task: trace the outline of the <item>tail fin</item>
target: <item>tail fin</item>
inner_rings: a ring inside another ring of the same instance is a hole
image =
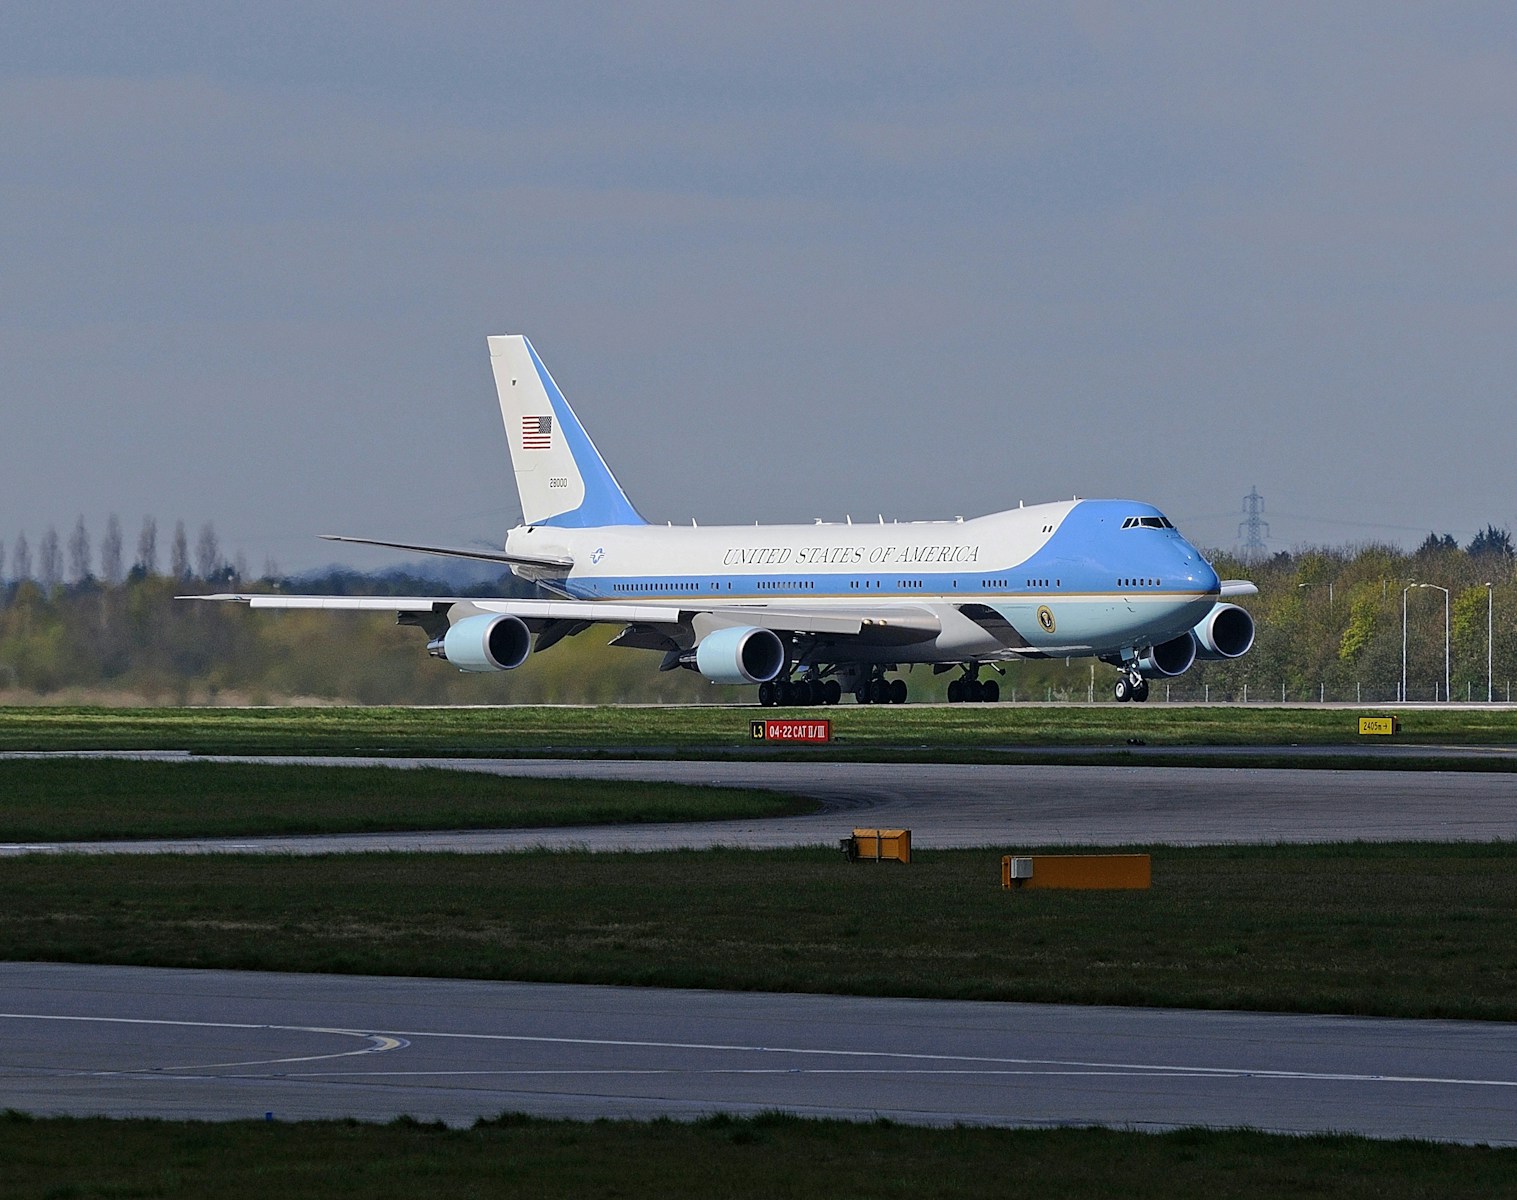
[[[641,525],[647,523],[633,507],[527,339],[519,334],[488,337],[491,361],[525,523],[576,528],[604,525]]]

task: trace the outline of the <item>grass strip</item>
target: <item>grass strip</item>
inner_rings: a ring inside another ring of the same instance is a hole
[[[453,770],[302,766],[195,762],[160,762],[85,760],[0,760],[0,840],[21,841],[279,835],[454,829],[512,828],[771,817],[816,811],[815,802],[764,791],[594,780],[532,780]]]
[[[1450,1200],[1508,1195],[1517,1183],[1517,1150],[1334,1136],[1282,1137],[1250,1132],[1183,1130],[1156,1135],[1104,1130],[921,1129],[893,1124],[807,1120],[770,1113],[744,1120],[720,1115],[696,1122],[566,1122],[509,1115],[460,1130],[404,1119],[380,1126],[349,1122],[179,1122],[36,1119],[0,1114],[0,1148],[9,1200],[96,1196],[304,1197],[525,1196],[712,1197],[942,1198],[1029,1193],[1057,1200],[1102,1196],[1163,1200],[1178,1196],[1290,1198],[1330,1195],[1348,1200],[1398,1200],[1434,1196]]]
[[[1154,887],[1146,892],[1001,891],[997,852],[921,851],[911,864],[848,863],[837,853],[817,849],[606,854],[546,852],[481,856],[422,854],[296,856],[24,856],[7,860],[0,876],[0,956],[9,959],[1099,1004],[1517,1020],[1517,845],[1355,845],[1351,846],[1152,848]]]
[[[752,743],[749,720],[779,711],[754,708],[544,707],[462,709],[377,707],[234,709],[0,708],[0,750],[181,749],[204,753],[335,753],[512,756],[636,755],[691,756],[715,753],[764,757],[781,754],[841,758],[895,757],[924,761],[953,761],[1039,747],[1080,746],[1123,750],[1133,738],[1151,747],[1238,746],[1358,746],[1357,710],[1294,708],[1158,705],[842,706],[804,711],[832,721],[834,743],[814,751],[784,751]],[[1418,710],[1404,712],[1396,744],[1517,746],[1517,712],[1506,710]],[[1470,767],[1507,771],[1517,766],[1506,758],[1486,758]]]

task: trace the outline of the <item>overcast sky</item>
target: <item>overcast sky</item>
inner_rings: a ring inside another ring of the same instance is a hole
[[[1152,500],[1201,545],[1234,547],[1248,489],[1264,494],[1273,547],[1393,541],[1517,524],[1514,373],[1517,369],[1517,10],[1508,4],[689,4],[0,3],[0,542],[69,531],[81,513],[96,543],[112,511],[121,517],[129,555],[144,516],[216,527],[225,550],[294,570],[340,559],[371,567],[387,559],[317,542],[318,532],[497,545],[519,515],[484,344],[489,333],[528,333],[640,511],[653,520],[720,522],[951,517],[1077,494]]]

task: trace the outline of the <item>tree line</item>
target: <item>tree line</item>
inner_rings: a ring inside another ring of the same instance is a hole
[[[137,541],[135,559],[126,563],[123,528],[116,514],[110,515],[96,555],[83,516],[79,516],[65,544],[54,526],[49,526],[39,539],[35,552],[24,530],[11,545],[8,558],[6,543],[0,540],[0,583],[36,582],[49,589],[65,584],[80,585],[99,582],[111,587],[122,585],[128,577],[145,578],[160,575],[160,555],[157,519],[145,515]],[[211,521],[201,526],[192,551],[184,520],[175,523],[168,551],[167,575],[173,579],[233,582],[249,579],[248,566],[241,550],[228,562]],[[262,577],[270,581],[278,576],[277,563],[266,560]]]
[[[164,702],[282,702],[294,699],[395,703],[718,701],[742,698],[747,691],[713,686],[689,671],[658,672],[653,654],[606,647],[609,631],[596,626],[505,674],[464,675],[425,655],[422,635],[385,617],[351,613],[248,610],[245,606],[175,601],[188,583],[329,594],[526,595],[531,591],[511,575],[467,588],[413,575],[340,571],[323,577],[284,578],[270,562],[258,581],[249,580],[239,554],[228,564],[211,525],[203,526],[192,550],[184,522],[177,521],[161,571],[156,522],[144,519],[134,560],[125,564],[120,524],[113,517],[94,554],[82,520],[64,545],[49,530],[34,553],[22,537],[0,564],[0,693],[6,697]],[[1379,544],[1299,549],[1245,564],[1225,552],[1209,554],[1223,578],[1253,578],[1260,595],[1240,601],[1254,614],[1258,633],[1252,653],[1234,662],[1199,664],[1180,678],[1155,681],[1153,700],[1394,702],[1401,694],[1404,656],[1408,700],[1485,700],[1488,674],[1495,699],[1504,700],[1517,676],[1517,586],[1512,539],[1508,531],[1489,526],[1464,546],[1448,535],[1430,535],[1414,552]],[[1011,663],[1000,682],[1003,699],[1041,700],[1109,699],[1113,670],[1084,660]],[[952,676],[917,667],[906,675],[914,700],[939,699]]]
[[[1238,662],[1206,665],[1190,681],[1241,698],[1244,686],[1251,688],[1250,699],[1309,699],[1393,701],[1399,697],[1404,670],[1408,701],[1486,699],[1488,681],[1495,700],[1506,700],[1509,684],[1517,681],[1517,558],[1509,531],[1489,525],[1463,547],[1449,534],[1430,534],[1414,552],[1383,544],[1303,549],[1244,564],[1223,554],[1215,562],[1220,574],[1252,578],[1261,592],[1246,602],[1257,622],[1254,651]]]

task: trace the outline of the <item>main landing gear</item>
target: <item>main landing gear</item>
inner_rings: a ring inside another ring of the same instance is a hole
[[[995,703],[1000,700],[999,683],[995,679],[979,680],[979,663],[965,664],[963,677],[950,681],[947,690],[948,703]]]
[[[905,704],[908,694],[908,688],[905,680],[900,678],[887,679],[882,675],[878,675],[862,682],[855,694],[857,704]]]
[[[780,707],[834,705],[841,700],[841,685],[835,680],[824,680],[819,677],[807,677],[798,680],[782,679],[761,683],[758,690],[759,704],[764,707]]]
[[[1144,702],[1149,698],[1150,690],[1149,680],[1134,666],[1127,666],[1114,684],[1114,697],[1117,702]]]

